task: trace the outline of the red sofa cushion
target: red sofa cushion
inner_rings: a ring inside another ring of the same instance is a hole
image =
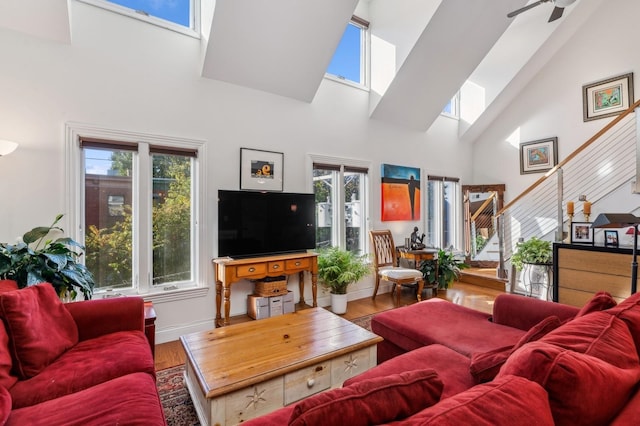
[[[502,365],[513,352],[525,344],[539,339],[562,324],[559,318],[555,316],[551,316],[544,319],[533,327],[513,346],[508,346],[482,353],[474,353],[471,358],[470,371],[477,383],[483,383],[494,379]]]
[[[295,406],[296,405],[292,404],[276,410],[268,414],[251,419],[242,423],[242,426],[280,426],[287,425],[292,414]]]
[[[0,320],[0,387],[9,388],[15,384],[18,379],[13,373],[12,375],[13,364],[12,357],[9,345],[9,337],[3,322]]]
[[[464,392],[446,399],[441,400],[438,404],[423,410],[410,418],[390,424],[393,425],[440,425],[444,426],[459,425],[489,426],[502,425],[523,425],[550,426],[554,425],[547,396],[547,392],[538,384],[517,376],[505,376],[492,382],[476,386]]]
[[[380,336],[406,351],[410,351],[420,347],[437,343],[450,348],[468,357],[475,352],[484,352],[509,345],[513,345],[525,334],[525,330],[504,326],[490,322],[488,314],[440,299],[430,299],[419,303],[379,313],[372,318],[371,325],[372,331]]]
[[[608,292],[600,291],[595,294],[580,310],[576,316],[576,318],[586,315],[590,313],[604,310],[609,309],[616,306],[618,304]]]
[[[639,356],[640,354],[640,293],[635,293],[616,306],[603,312],[606,312],[617,317],[626,323],[633,337]]]
[[[12,401],[11,396],[8,390],[0,385],[0,425],[4,425],[8,419],[12,409]]]
[[[349,386],[355,383],[377,377],[384,377],[406,371],[431,368],[436,371],[444,386],[442,396],[444,398],[457,394],[475,385],[473,378],[469,372],[469,358],[439,344],[432,344],[400,355],[386,361],[364,372],[345,381],[342,386]]]
[[[98,425],[160,426],[166,424],[163,411],[156,388],[155,380],[150,374],[136,373],[117,378],[81,391],[63,396],[57,399],[18,409],[12,411],[6,426],[47,426],[56,425],[75,426]]]
[[[552,331],[539,340],[548,343],[567,349],[596,357],[621,368],[633,368],[638,366],[639,360],[633,339],[628,328],[623,321],[605,312],[595,312],[575,319]]]
[[[26,380],[20,380],[10,389],[14,408],[32,405],[91,387],[118,377],[137,372],[144,372],[153,377],[155,373],[153,359],[148,342],[144,334],[139,331],[124,331],[106,335],[81,342],[66,352],[43,370],[36,376]]]
[[[640,379],[640,367],[626,369],[617,367],[598,358],[540,341],[527,344],[512,354],[501,369],[497,377],[508,375],[517,375],[539,383],[549,393],[549,400],[555,423],[559,425],[607,425],[626,403],[629,396]]]
[[[0,314],[5,322],[10,340],[14,369],[20,378],[25,378],[33,377],[63,353],[75,345],[78,341],[78,332],[75,322],[58,297],[53,287],[48,282],[18,290],[0,293]]]
[[[294,426],[327,424],[328,425],[347,424],[351,426],[363,426],[379,424],[408,417],[426,407],[438,402],[442,392],[443,385],[434,369],[409,371],[384,377],[379,377],[359,382],[347,387],[339,388],[317,394],[298,403],[293,410],[289,425]]]
[[[17,290],[18,288],[17,282],[13,280],[0,280],[0,293],[10,291]]]

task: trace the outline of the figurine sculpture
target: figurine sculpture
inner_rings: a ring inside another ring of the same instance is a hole
[[[420,235],[419,236],[418,228],[419,227],[415,226],[413,232],[411,235],[411,249],[414,250],[418,250],[426,248],[424,243],[423,245],[423,241],[425,236],[424,232]]]

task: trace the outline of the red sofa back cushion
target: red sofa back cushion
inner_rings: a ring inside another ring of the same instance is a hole
[[[352,426],[363,426],[386,423],[391,421],[408,417],[422,409],[438,402],[442,392],[443,384],[433,369],[408,371],[384,377],[379,377],[361,381],[345,387],[323,392],[302,401],[296,405],[289,422],[289,426],[318,425],[335,425],[342,424]]]
[[[391,424],[404,426],[417,425],[443,426],[460,425],[481,425],[485,426],[502,425],[525,425],[548,426],[554,425],[550,409],[547,393],[540,385],[520,377],[512,376],[505,376],[492,382],[476,386],[466,391],[442,400],[434,406],[423,410],[410,418],[403,421]]]
[[[0,316],[4,320],[9,337],[14,369],[18,376],[24,379],[32,377],[36,375],[59,356],[78,342],[78,331],[75,322],[58,297],[53,287],[49,283],[44,283],[22,289],[8,292],[0,293]]]
[[[626,403],[640,378],[640,366],[627,369],[617,367],[597,358],[540,341],[527,344],[512,354],[501,369],[497,377],[508,375],[517,375],[539,383],[548,393],[552,412],[556,425],[564,425],[579,426],[608,424]]]

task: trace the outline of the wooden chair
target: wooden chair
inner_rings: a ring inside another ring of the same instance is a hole
[[[372,299],[376,297],[381,280],[392,282],[393,286],[392,292],[396,290],[396,305],[400,306],[400,298],[401,292],[399,286],[406,285],[418,285],[417,294],[418,301],[421,301],[421,296],[424,285],[424,279],[421,271],[414,269],[401,267],[397,266],[397,254],[392,235],[390,230],[380,230],[376,231],[370,231],[371,244],[374,255],[374,264],[376,279],[374,291]]]

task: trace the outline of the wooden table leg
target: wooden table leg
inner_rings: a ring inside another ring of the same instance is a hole
[[[230,325],[230,295],[231,291],[230,290],[230,286],[225,286],[224,289],[224,312],[225,312],[223,325],[226,326]]]
[[[216,310],[215,327],[219,327],[222,326],[222,321],[221,310],[222,288],[222,282],[218,281],[216,281]]]
[[[311,279],[312,281],[312,289],[313,303],[313,307],[317,307],[317,274],[312,273]]]
[[[300,297],[299,302],[302,307],[306,304],[304,297],[304,271],[300,271],[299,274],[299,287]]]

